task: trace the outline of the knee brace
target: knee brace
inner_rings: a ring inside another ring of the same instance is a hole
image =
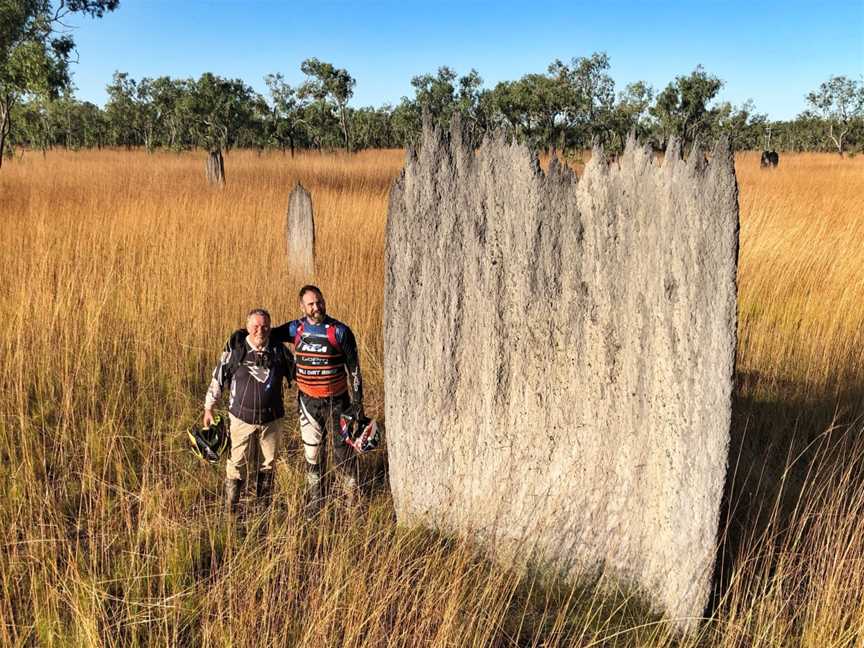
[[[321,461],[321,451],[324,436],[322,427],[309,412],[301,400],[300,403],[299,413],[301,437],[304,447],[304,455],[307,465],[319,465]]]

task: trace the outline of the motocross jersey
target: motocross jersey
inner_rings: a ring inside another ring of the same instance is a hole
[[[353,402],[362,402],[362,380],[355,338],[348,326],[328,316],[321,324],[315,324],[306,319],[295,320],[271,330],[271,338],[278,340],[293,343],[296,369],[296,380],[299,391],[312,398],[331,398],[349,392]]]
[[[290,352],[281,344],[270,341],[261,349],[254,349],[246,338],[241,344],[233,347],[229,341],[215,370],[205,401],[205,407],[211,408],[219,398],[225,386],[230,383],[229,412],[242,421],[252,424],[265,424],[284,416],[284,406],[282,392],[282,379],[290,383],[293,372],[293,362]]]
[[[316,324],[305,318],[291,321],[271,329],[269,339],[275,343],[289,343],[294,344],[295,376],[300,394],[311,398],[332,398],[348,392],[353,403],[363,403],[362,377],[355,338],[350,328],[342,322],[327,316],[321,324]],[[240,346],[246,335],[245,330],[239,329],[231,337],[229,344],[235,348]]]

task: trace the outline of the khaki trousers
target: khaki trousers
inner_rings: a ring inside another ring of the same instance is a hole
[[[248,471],[247,467],[250,463],[259,472],[272,471],[279,449],[284,418],[280,418],[265,424],[249,424],[229,414],[230,424],[231,447],[230,456],[226,463],[227,478],[234,480],[246,480]]]

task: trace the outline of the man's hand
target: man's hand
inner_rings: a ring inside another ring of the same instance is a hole
[[[212,410],[205,409],[203,417],[203,425],[205,428],[210,426],[214,422],[214,418]]]

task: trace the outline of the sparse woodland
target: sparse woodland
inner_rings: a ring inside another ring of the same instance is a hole
[[[864,81],[835,75],[806,97],[807,109],[791,121],[771,121],[752,101],[736,106],[721,100],[723,81],[699,66],[658,90],[639,80],[616,90],[609,57],[603,52],[565,62],[554,60],[546,70],[487,88],[478,72],[472,69],[462,76],[448,66],[411,78],[414,97],[402,97],[398,103],[363,107],[349,105],[356,83],[349,71],[311,57],[300,65],[306,80],[292,87],[281,73],[266,76],[266,93],[259,94],[247,81],[206,73],[197,79],[166,77],[135,79],[119,71],[107,85],[108,100],[104,107],[76,99],[70,89],[59,95],[25,94],[11,107],[8,151],[118,147],[171,150],[252,148],[258,150],[355,150],[405,147],[418,141],[424,111],[433,122],[445,129],[457,113],[475,145],[487,134],[499,131],[537,148],[574,154],[599,141],[608,152],[620,152],[630,131],[661,150],[672,136],[688,145],[709,145],[719,137],[728,137],[733,150],[758,150],[858,152],[864,147]]]

